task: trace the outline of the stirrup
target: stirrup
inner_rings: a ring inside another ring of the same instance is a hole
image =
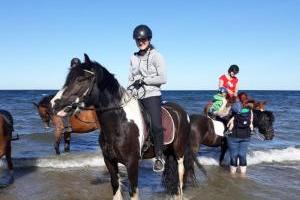
[[[164,168],[165,162],[163,158],[156,158],[156,159],[153,166],[153,171],[156,172],[160,172],[164,171]],[[161,169],[155,169],[156,164],[157,162],[161,162],[162,166]]]

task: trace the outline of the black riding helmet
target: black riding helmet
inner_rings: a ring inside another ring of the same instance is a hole
[[[81,64],[81,63],[80,59],[75,57],[75,58],[72,59],[71,62],[70,66],[73,67],[77,66],[77,65]]]
[[[236,65],[231,65],[228,70],[228,73],[234,72],[232,73],[237,74],[239,71],[239,67]]]
[[[146,25],[140,25],[136,27],[133,32],[133,39],[137,40],[140,39],[146,39],[151,40],[152,38],[152,32],[150,28]]]

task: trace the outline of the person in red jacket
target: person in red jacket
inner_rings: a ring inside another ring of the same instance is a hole
[[[228,70],[228,74],[226,74],[222,75],[219,79],[219,88],[221,88],[223,87],[227,89],[228,95],[231,98],[237,97],[238,91],[238,78],[235,76],[237,75],[239,71],[239,67],[236,65],[231,65]]]

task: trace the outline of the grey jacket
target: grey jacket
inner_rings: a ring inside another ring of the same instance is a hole
[[[130,85],[135,81],[141,79],[143,79],[146,84],[145,87],[145,92],[142,87],[138,91],[138,97],[141,98],[145,98],[155,96],[160,96],[161,94],[161,88],[160,90],[161,85],[166,83],[166,68],[164,60],[161,54],[155,49],[150,50],[150,48],[147,53],[145,55],[141,56],[137,54],[132,55],[130,61],[129,84]]]

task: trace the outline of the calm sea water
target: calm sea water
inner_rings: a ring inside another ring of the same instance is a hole
[[[32,102],[38,102],[42,97],[57,92],[49,90],[21,90],[19,91],[0,91],[0,108],[10,111],[14,117],[15,127],[15,133],[19,134],[21,139],[13,142],[13,159],[16,169],[16,181],[14,185],[0,191],[0,200],[2,195],[6,199],[33,199],[49,199],[61,198],[58,199],[96,199],[100,197],[110,199],[109,177],[105,170],[98,142],[98,131],[81,135],[73,134],[71,141],[71,153],[58,156],[54,155],[53,144],[53,129],[45,130]],[[232,199],[295,199],[300,193],[300,133],[299,129],[300,119],[300,91],[246,91],[254,99],[267,101],[267,110],[273,111],[276,119],[274,128],[276,132],[275,138],[271,141],[261,141],[254,138],[252,139],[248,156],[249,164],[249,171],[247,179],[231,178],[227,172],[217,167],[217,160],[220,150],[216,148],[201,147],[199,155],[200,162],[207,168],[210,178],[205,178],[199,173],[200,186],[196,188],[189,188],[186,192],[186,199]],[[175,102],[181,105],[190,113],[201,113],[205,105],[212,97],[215,91],[163,91],[163,100]],[[152,172],[150,163],[143,161],[140,173],[141,199],[162,199],[166,198],[160,184],[160,176]],[[51,182],[70,185],[75,189],[80,189],[79,185],[84,182],[87,178],[91,180],[83,188],[88,192],[77,194],[69,194],[66,189],[59,188],[65,196],[59,196],[59,192],[42,194],[41,191],[46,191],[49,187],[57,191],[56,187],[51,185],[47,180]],[[99,194],[92,194],[92,190],[97,188],[102,187],[106,191],[104,196]],[[36,189],[23,187],[26,182],[36,185]],[[0,174],[5,168],[5,163],[0,160]],[[51,176],[44,180],[44,176],[50,172]],[[76,182],[70,177],[76,177]],[[92,185],[93,180],[97,183]],[[59,177],[64,177],[62,181]]]

